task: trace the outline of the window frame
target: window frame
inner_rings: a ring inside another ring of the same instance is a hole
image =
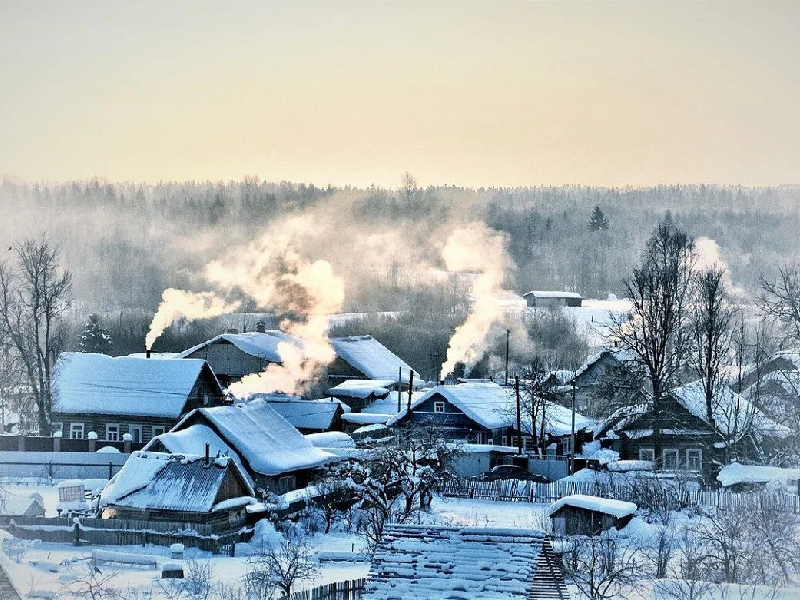
[[[159,425],[155,425],[151,427],[151,439],[159,435],[166,433],[167,430],[166,426]],[[158,433],[156,433],[156,429],[158,429],[161,431]]]
[[[698,448],[691,448],[686,450],[686,469],[690,471],[702,471],[702,466],[703,462],[702,457],[702,449]],[[692,459],[689,457],[693,454],[697,454],[697,467],[695,468],[692,467]]]
[[[446,412],[445,407],[445,402],[441,401],[435,401],[433,404],[434,414],[443,414]]]
[[[69,439],[85,439],[86,432],[85,431],[85,423],[81,422],[71,422],[70,425],[69,435]],[[81,435],[74,435],[79,430]]]
[[[119,423],[105,423],[105,441],[121,441],[121,427]],[[112,438],[110,434],[112,429],[116,429],[116,437]]]
[[[639,461],[655,462],[655,448],[639,448]],[[649,458],[645,458],[645,456],[649,456]]]
[[[139,424],[128,424],[128,432],[131,436],[134,443],[142,443],[143,439],[144,431],[143,425]],[[137,439],[133,432],[138,432],[138,439]]]
[[[680,467],[680,451],[675,448],[663,448],[662,451],[662,469],[667,470],[678,470]],[[670,468],[667,464],[667,456],[675,456],[675,466]]]

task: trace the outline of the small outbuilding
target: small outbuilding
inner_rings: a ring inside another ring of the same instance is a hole
[[[620,529],[626,526],[630,521],[637,509],[636,503],[579,494],[565,497],[555,502],[548,510],[548,515],[551,519],[555,533],[559,535],[580,535],[595,536],[612,528]]]

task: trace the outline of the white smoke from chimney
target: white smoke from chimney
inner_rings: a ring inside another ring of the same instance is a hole
[[[453,273],[472,273],[472,308],[465,322],[457,327],[449,343],[446,360],[441,369],[440,380],[452,373],[459,362],[464,364],[467,374],[487,351],[489,333],[493,323],[503,318],[503,308],[497,297],[504,291],[502,285],[505,272],[511,262],[506,252],[507,240],[504,235],[479,222],[474,222],[456,230],[449,237],[442,252],[447,270]]]
[[[162,294],[162,300],[154,316],[145,340],[147,350],[151,350],[154,343],[164,330],[178,319],[183,318],[191,320],[214,317],[238,309],[240,302],[228,302],[211,292],[202,292],[198,293],[185,291],[172,288],[167,288]]]
[[[264,372],[246,377],[229,388],[236,396],[247,396],[261,392],[281,391],[287,393],[300,393],[304,384],[316,375],[319,369],[336,358],[327,338],[329,316],[341,311],[344,301],[344,283],[334,272],[332,266],[325,260],[307,260],[296,248],[308,231],[309,221],[300,216],[280,221],[248,248],[238,250],[226,258],[210,263],[205,270],[205,278],[219,289],[229,293],[240,292],[251,298],[261,309],[292,315],[280,326],[283,331],[303,341],[298,345],[286,342],[277,345],[282,364],[271,364]]]
[[[697,237],[694,242],[697,259],[696,266],[698,270],[703,271],[711,268],[724,269],[723,281],[729,293],[735,296],[739,296],[744,297],[746,293],[744,289],[734,284],[731,278],[729,269],[727,263],[722,259],[720,246],[714,239],[706,237]]]

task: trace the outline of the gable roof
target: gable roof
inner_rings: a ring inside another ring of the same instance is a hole
[[[604,348],[589,357],[574,373],[573,379],[577,379],[601,360],[610,359],[620,364],[634,360],[633,355],[628,352],[621,350],[617,350],[609,348]]]
[[[573,292],[554,290],[556,291],[546,290],[533,290],[523,294],[523,297],[532,296],[536,298],[567,298],[578,299],[583,297],[579,293]]]
[[[330,338],[330,342],[337,356],[365,375],[368,379],[380,379],[397,381],[399,368],[403,370],[402,381],[407,383],[409,379],[409,374],[411,367],[382,344],[370,335]],[[415,382],[422,382],[419,373],[414,372]]]
[[[385,379],[376,380],[368,379],[363,380],[353,379],[349,379],[329,389],[327,394],[336,397],[366,399],[371,397],[376,398],[384,398],[390,394],[389,388],[395,385],[398,381]]]
[[[213,459],[207,465],[202,457],[167,454],[140,451],[133,453],[101,493],[100,504],[147,510],[176,510],[192,512],[209,512],[214,509],[221,486],[229,473],[238,479],[248,498],[255,493],[239,472],[235,462],[227,458]]]
[[[320,466],[336,459],[333,455],[314,447],[287,420],[282,417],[262,399],[259,399],[230,406],[198,409],[190,413],[171,430],[179,431],[199,422],[207,425],[232,449],[241,457],[243,464],[254,472],[269,476],[273,476],[288,472]]]
[[[326,399],[316,400],[281,394],[259,394],[253,397],[261,399],[293,426],[298,429],[326,431],[330,428],[336,415],[341,409],[342,405],[339,401]]]
[[[373,558],[364,600],[415,599],[489,598],[498,599],[522,599],[528,596],[545,539],[544,532],[536,530],[463,527],[393,525],[388,526]]]
[[[221,438],[210,428],[203,424],[196,424],[180,430],[173,430],[155,437],[144,447],[143,451],[151,451],[160,444],[171,454],[196,455],[205,455],[205,444],[209,444],[209,453],[211,457],[218,457],[227,456],[234,460],[242,470],[248,482],[252,485],[252,481],[244,469],[239,455]]]
[[[67,352],[61,354],[54,370],[55,413],[128,415],[176,418],[182,414],[190,394],[203,370],[207,370],[218,387],[218,383],[204,360],[197,359],[177,360],[168,358],[112,357],[102,354]]]
[[[288,343],[300,348],[306,344],[300,339],[278,330],[269,330],[265,332],[223,333],[188,349],[178,354],[177,358],[185,358],[199,350],[214,344],[229,342],[245,353],[273,363],[280,363],[281,359],[277,346],[282,343]]]

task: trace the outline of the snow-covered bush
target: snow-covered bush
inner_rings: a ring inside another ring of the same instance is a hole
[[[25,540],[13,537],[9,537],[9,538],[2,540],[2,550],[11,560],[17,563],[21,562],[29,551],[35,548],[40,544],[40,540]]]

